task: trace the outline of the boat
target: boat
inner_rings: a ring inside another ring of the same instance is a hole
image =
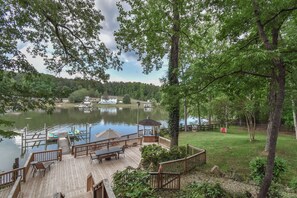
[[[63,131],[65,132],[60,131],[62,132],[48,132],[48,136],[47,140],[50,141],[54,141],[58,139],[60,135],[61,137],[63,133],[63,137],[64,135],[65,134],[69,134],[67,135],[71,138],[77,137],[76,136],[81,134],[81,131],[77,130],[79,129],[74,129],[76,130],[72,130],[67,132]]]

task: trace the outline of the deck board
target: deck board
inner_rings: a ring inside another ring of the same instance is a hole
[[[141,159],[141,155],[139,147],[133,147],[125,149],[125,158],[122,154],[118,160],[113,158],[109,161],[103,160],[102,163],[99,163],[95,160],[91,163],[88,156],[81,157],[75,158],[69,154],[67,155],[63,155],[63,160],[55,163],[51,166],[51,170],[46,172],[45,177],[41,174],[37,173],[33,179],[32,174],[29,173],[27,177],[27,182],[22,185],[22,192],[24,198],[39,197],[52,198],[54,193],[58,192],[62,192],[67,197],[74,197],[86,195],[87,196],[91,194],[86,193],[86,185],[87,177],[91,172],[93,176],[96,183],[106,178],[111,182],[112,180],[112,175],[118,170],[122,170],[129,166],[136,168],[139,164]]]

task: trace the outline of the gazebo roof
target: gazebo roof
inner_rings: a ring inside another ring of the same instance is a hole
[[[161,124],[161,123],[156,121],[149,118],[139,121],[138,125],[139,123],[139,125],[148,126],[160,126]]]

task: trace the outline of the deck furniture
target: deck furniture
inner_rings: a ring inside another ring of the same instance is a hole
[[[48,168],[50,171],[50,166],[55,162],[38,162],[34,164],[33,165],[34,169],[33,176],[34,178],[35,173],[38,171],[43,171],[43,176],[45,176],[45,173]]]
[[[93,160],[98,160],[98,156],[94,153],[96,152],[91,152],[89,153],[90,157],[90,161],[92,164]]]
[[[118,154],[123,154],[125,158],[125,148],[127,147],[123,146],[122,149]]]
[[[122,149],[121,147],[112,147],[108,149],[105,149],[97,150],[95,153],[98,158],[99,162],[99,163],[103,161],[102,160],[103,158],[108,159],[112,158],[110,157],[116,157],[114,158],[118,159],[119,153],[119,152],[123,150]]]

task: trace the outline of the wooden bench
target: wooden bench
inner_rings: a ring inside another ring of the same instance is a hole
[[[100,164],[102,161],[102,159],[110,159],[111,157],[115,157],[117,159],[118,158],[118,154],[116,153],[109,153],[111,154],[107,154],[99,156],[98,155],[98,160]]]

